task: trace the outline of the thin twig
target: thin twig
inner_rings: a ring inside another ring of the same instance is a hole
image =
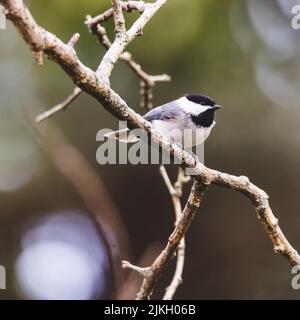
[[[75,33],[71,38],[68,43],[67,45],[71,48],[74,48],[77,43],[78,42],[80,38],[80,34],[79,33]]]
[[[169,192],[171,196],[174,196],[176,192],[168,175],[164,165],[160,165],[160,169],[159,167],[160,173],[161,175]]]
[[[183,169],[179,167],[177,180],[174,187],[173,186],[168,175],[164,165],[160,165],[160,172],[167,187],[172,198],[175,214],[175,227],[178,222],[182,214],[182,210],[180,198],[182,195],[182,191],[183,183],[187,182],[185,178]],[[179,245],[177,249],[177,258],[175,272],[172,280],[170,284],[166,289],[165,296],[164,294],[163,300],[172,300],[173,297],[177,290],[177,289],[182,282],[182,277],[184,265],[185,257],[185,239],[184,236],[181,240]]]
[[[90,30],[91,29],[100,23],[100,24],[105,21],[109,20],[113,15],[113,8],[109,8],[109,9],[100,14],[95,17],[85,21],[88,26]],[[135,10],[139,12],[140,14],[144,12],[145,8],[145,2],[143,1],[120,1],[123,10],[128,11],[126,12],[131,12]]]
[[[133,270],[137,272],[144,277],[148,277],[148,272],[149,274],[150,268],[148,267],[144,267],[144,268],[134,265],[127,261],[123,260],[122,263],[122,268],[125,269],[129,269]]]
[[[112,4],[113,13],[114,19],[115,29],[117,36],[124,36],[122,35],[126,32],[125,21],[122,9],[121,1],[119,0],[111,0]]]
[[[134,271],[135,270],[128,269],[127,276],[124,281],[121,288],[117,294],[116,299],[121,300],[129,300],[135,299],[137,293],[141,285],[143,279],[138,272]],[[150,265],[157,256],[163,249],[163,244],[159,242],[154,242],[145,248],[142,253],[138,261],[137,265],[141,266],[146,265]]]
[[[66,110],[66,109],[75,99],[81,95],[83,91],[80,88],[76,87],[72,90],[74,91],[62,102],[48,110],[36,117],[35,121],[37,122],[41,122],[49,118],[59,111]]]
[[[33,53],[34,59],[35,59],[38,66],[42,66],[44,62],[43,59],[43,52],[41,51],[33,51]]]

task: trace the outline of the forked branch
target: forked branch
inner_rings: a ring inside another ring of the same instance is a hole
[[[191,177],[185,177],[183,168],[179,167],[177,179],[173,187],[164,165],[160,165],[160,172],[167,187],[171,196],[175,213],[175,227],[180,220],[182,213],[181,198],[183,190],[183,184],[189,181]],[[183,236],[177,249],[176,255],[177,257],[175,272],[172,280],[170,284],[166,289],[165,296],[164,294],[163,300],[171,300],[175,294],[179,286],[182,282],[182,276],[184,267],[185,257],[185,239]]]
[[[173,232],[170,236],[167,244],[163,250],[155,260],[151,266],[147,268],[145,273],[143,274],[144,278],[141,289],[137,295],[137,300],[143,300],[148,299],[151,295],[154,287],[157,281],[168,264],[172,258],[175,252],[188,229],[203,199],[204,193],[207,189],[207,185],[195,181],[191,190],[189,198],[181,216]],[[132,265],[125,265],[132,269]]]

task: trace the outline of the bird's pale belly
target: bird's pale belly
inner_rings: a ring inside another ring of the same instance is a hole
[[[202,127],[185,128],[182,130],[178,129],[178,123],[172,121],[168,121],[154,120],[152,123],[155,128],[163,135],[173,139],[175,143],[179,143],[184,147],[189,147],[201,144],[206,140],[210,133],[214,125],[208,128]]]

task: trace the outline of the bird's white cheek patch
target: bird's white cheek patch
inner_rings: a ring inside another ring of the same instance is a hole
[[[180,107],[185,112],[189,114],[194,114],[196,115],[205,111],[211,107],[207,106],[204,106],[200,104],[195,103],[191,101],[190,101],[184,97],[177,100]]]

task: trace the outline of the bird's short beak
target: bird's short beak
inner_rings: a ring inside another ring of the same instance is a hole
[[[223,107],[219,105],[216,105],[212,107],[213,110],[217,110],[223,108]]]

